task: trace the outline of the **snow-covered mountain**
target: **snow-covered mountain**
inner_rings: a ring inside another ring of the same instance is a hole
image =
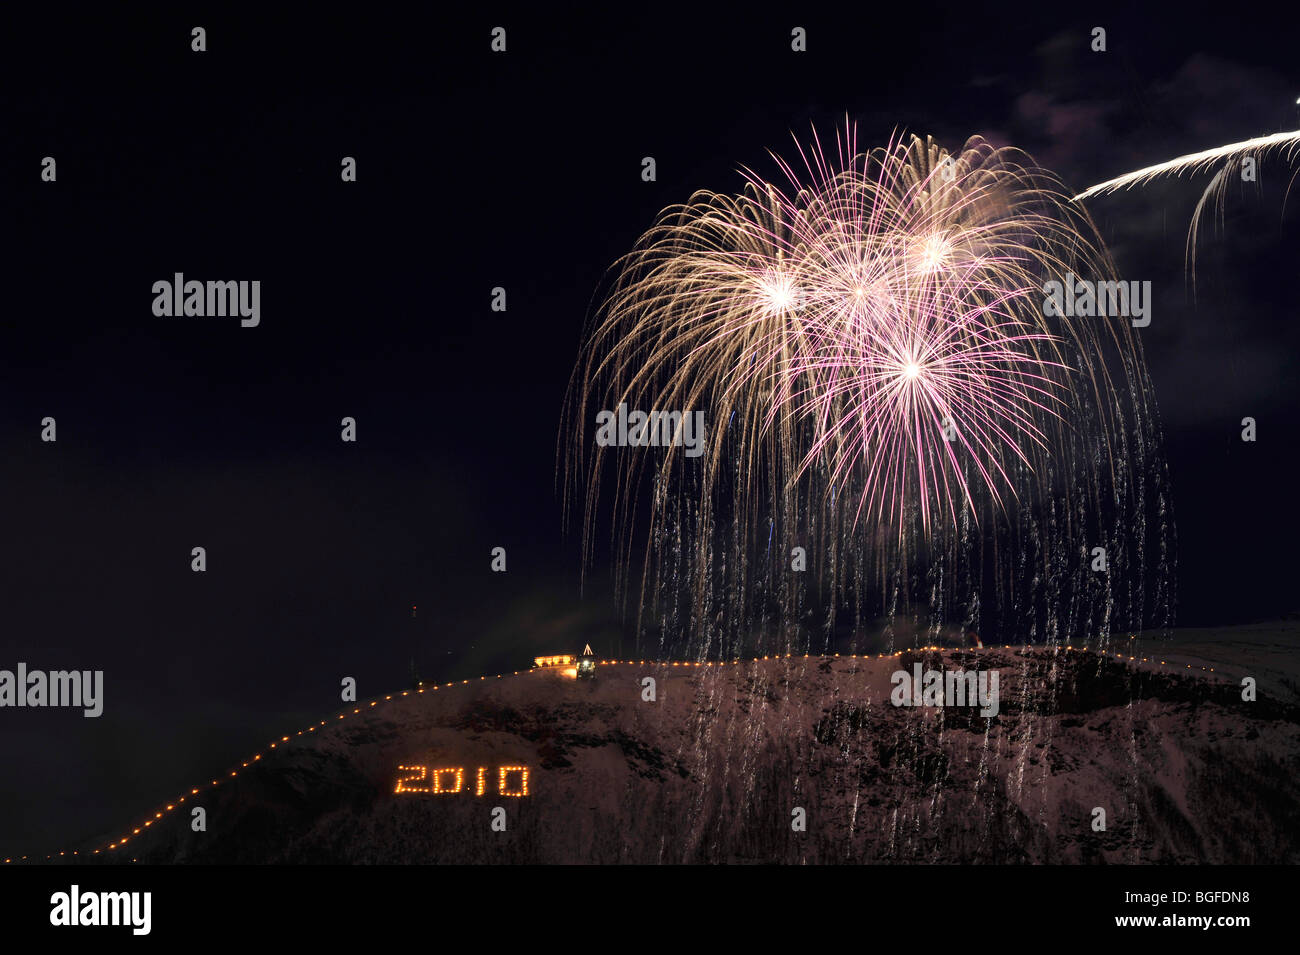
[[[691,862],[1300,863],[1300,702],[1295,691],[1293,624],[1274,640],[1266,633],[1237,640],[1189,634],[1134,659],[1061,648],[908,651],[887,657],[785,657],[723,665],[603,664],[594,682],[529,671],[362,702],[241,765],[194,786],[199,790],[82,849],[80,858],[124,834],[129,841],[92,859],[169,863],[686,863]],[[936,668],[999,671],[999,714],[986,720],[972,707],[902,707],[891,704],[891,673]],[[1257,701],[1242,701],[1241,676],[1254,674],[1259,683]],[[458,788],[458,792],[395,792],[398,786],[433,789],[432,770],[442,790]],[[190,828],[195,806],[206,810],[207,831]],[[645,677],[655,679],[655,700],[645,700]]]

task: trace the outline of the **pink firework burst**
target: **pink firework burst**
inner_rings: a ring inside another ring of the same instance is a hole
[[[945,544],[968,523],[979,525],[1080,486],[1095,500],[1129,493],[1123,471],[1134,462],[1129,436],[1143,434],[1153,416],[1137,339],[1126,322],[1045,315],[1043,284],[1068,273],[1113,280],[1114,268],[1090,218],[1057,179],[1020,152],[973,139],[955,153],[914,135],[862,153],[847,125],[829,151],[817,140],[799,150],[799,167],[773,156],[786,182],[779,186],[747,169],[741,194],[696,193],[685,205],[670,207],[613,270],[614,280],[595,317],[570,389],[566,485],[587,474],[584,534],[589,541],[604,466],[617,470],[616,535],[629,559],[633,503],[644,478],[653,483],[651,539],[693,537],[691,578],[701,587],[717,585],[706,566],[717,554],[707,538],[719,513],[730,515],[732,542],[805,539],[832,563],[847,546],[874,549],[881,569]],[[653,456],[591,443],[592,412],[621,406],[707,413],[710,426],[705,454],[694,462],[672,443]]]

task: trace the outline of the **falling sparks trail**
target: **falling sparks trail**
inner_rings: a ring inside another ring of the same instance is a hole
[[[1077,202],[1145,185],[1163,176],[1181,177],[1184,173],[1194,176],[1216,167],[1217,171],[1205,189],[1194,210],[1188,232],[1185,257],[1187,274],[1194,294],[1196,285],[1197,241],[1206,212],[1214,208],[1221,216],[1229,183],[1235,178],[1232,173],[1240,167],[1244,175],[1246,162],[1280,151],[1288,163],[1293,163],[1300,150],[1300,131],[1279,133],[1213,148],[1134,171],[1123,176],[1093,186],[1076,196],[1072,201]]]
[[[1167,175],[1181,176],[1185,173],[1194,175],[1206,171],[1221,161],[1234,159],[1245,153],[1257,152],[1262,153],[1285,148],[1286,161],[1291,162],[1300,148],[1300,130],[1274,134],[1218,147],[1187,155],[1131,172],[1117,178],[1092,186],[1073,198],[1075,202],[1129,188],[1142,185],[1154,179]]]

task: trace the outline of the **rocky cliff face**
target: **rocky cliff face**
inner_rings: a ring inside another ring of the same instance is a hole
[[[603,664],[595,681],[579,682],[553,674],[521,673],[382,700],[288,741],[212,784],[101,859],[169,863],[659,863],[726,862],[1085,863],[1300,862],[1295,816],[1300,807],[1300,706],[1275,696],[1245,703],[1235,679],[1194,669],[1137,665],[1077,650],[912,651],[895,657],[782,658],[715,666]],[[985,719],[972,707],[898,707],[891,704],[891,674],[918,662],[926,669],[999,671],[998,716]],[[208,831],[191,832],[189,809],[205,808]],[[656,700],[644,701],[641,679],[656,679]],[[396,792],[397,785],[427,789],[456,790],[459,767],[459,792]],[[504,809],[504,832],[492,828],[496,808]],[[1105,812],[1105,831],[1093,830],[1098,807]],[[806,830],[792,828],[801,808]]]

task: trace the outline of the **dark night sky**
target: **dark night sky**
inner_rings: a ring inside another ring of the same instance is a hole
[[[1037,5],[927,19],[923,30],[851,8],[716,17],[651,5],[633,20],[563,11],[333,20],[310,13],[247,18],[170,12],[132,24],[100,14],[8,25],[2,38],[6,303],[0,318],[2,482],[0,501],[0,667],[104,669],[107,710],[97,721],[71,711],[0,710],[0,853],[43,852],[108,828],[337,705],[340,678],[356,676],[363,697],[401,685],[414,655],[425,678],[446,679],[520,667],[534,650],[631,647],[601,573],[580,600],[576,540],[563,537],[554,477],[560,408],[590,302],[605,270],[667,206],[699,188],[739,189],[739,163],[772,172],[765,150],[789,151],[791,135],[853,119],[866,146],[904,127],[957,147],[971,133],[1022,147],[1079,189],[1145,163],[1296,126],[1293,29],[1266,27],[1263,15],[1212,21],[1188,14],[1056,15]],[[1183,239],[1204,178],[1095,202],[1091,208],[1125,276],[1155,283],[1154,323],[1141,333],[1165,428],[1179,540],[1179,625],[1235,624],[1296,611],[1297,324],[1294,288],[1300,236],[1293,204],[1282,214],[1288,167],[1267,162],[1261,190],[1234,190],[1221,234],[1205,236],[1196,306],[1184,279]],[[261,279],[262,323],[153,317],[151,284],[178,271],[202,279]],[[490,54],[488,30],[507,26],[510,52]],[[510,572],[489,574],[488,552],[506,545]],[[808,28],[809,53],[788,52],[792,25]],[[339,442],[342,416],[358,418],[360,443]],[[191,26],[207,27],[209,53],[189,52]],[[1108,27],[1110,52],[1087,49],[1094,25]],[[39,420],[57,417],[58,444],[39,442]],[[1258,443],[1238,440],[1243,415],[1259,419]],[[358,158],[359,182],[339,182],[342,156]],[[189,572],[192,546],[208,548],[208,573]],[[508,288],[508,313],[489,311],[489,289]],[[57,158],[59,182],[38,181],[42,156]],[[641,156],[657,157],[658,182],[640,181]]]

